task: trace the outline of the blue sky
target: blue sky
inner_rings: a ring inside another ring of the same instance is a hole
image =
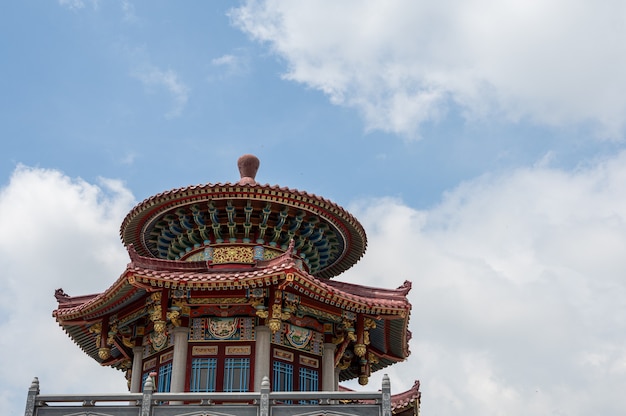
[[[98,390],[121,391],[123,376],[85,361],[52,321],[53,291],[59,286],[72,295],[100,292],[120,274],[128,260],[117,235],[122,218],[138,202],[158,192],[192,184],[237,181],[236,158],[252,152],[262,160],[257,181],[308,191],[331,199],[355,213],[368,231],[369,247],[364,259],[344,276],[347,281],[395,286],[413,280],[412,357],[389,371],[397,393],[420,378],[424,395],[423,414],[589,414],[617,414],[626,404],[620,392],[626,387],[625,296],[626,200],[625,195],[626,57],[626,7],[617,0],[596,5],[561,0],[539,1],[400,1],[292,2],[286,1],[200,2],[63,0],[6,2],[0,12],[0,225],[7,235],[0,245],[0,266],[5,270],[6,292],[0,296],[3,362],[0,368],[0,405],[18,413],[33,375],[40,376],[44,392],[82,391],[72,374],[98,374]],[[31,345],[6,363],[16,337]],[[40,358],[43,344],[65,367]],[[35,323],[30,331],[20,325],[26,318]]]

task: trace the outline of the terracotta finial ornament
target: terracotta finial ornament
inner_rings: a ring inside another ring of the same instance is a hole
[[[255,177],[257,172],[260,165],[259,159],[255,156],[251,154],[245,154],[239,158],[237,163],[241,178],[238,184],[243,185],[252,185],[257,184]]]

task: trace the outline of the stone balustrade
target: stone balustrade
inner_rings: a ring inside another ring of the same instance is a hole
[[[389,377],[385,375],[382,382],[381,391],[371,392],[337,391],[307,392],[271,392],[268,377],[263,378],[260,392],[238,393],[155,393],[151,377],[147,379],[142,393],[65,395],[58,394],[48,395],[40,395],[39,382],[36,377],[29,389],[24,416],[212,416],[358,416],[391,416],[391,398]]]

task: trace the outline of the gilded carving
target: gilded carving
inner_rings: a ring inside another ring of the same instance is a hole
[[[131,336],[124,336],[123,335],[122,340],[123,345],[130,348],[134,346],[134,344],[132,341]]]
[[[181,316],[180,311],[176,310],[172,310],[174,311],[168,311],[166,315],[168,320],[176,327],[179,327],[181,324]]]
[[[251,298],[250,301],[251,305],[255,308],[257,316],[264,319],[268,317],[270,315],[269,314],[265,305],[265,299],[263,298]]]
[[[270,329],[273,333],[277,332],[280,328],[282,323],[282,318],[283,314],[282,312],[282,308],[280,304],[272,304],[272,312],[271,317],[267,324]]]
[[[107,336],[107,339],[106,344],[110,346],[114,346],[115,337],[117,333],[117,322],[114,321],[110,326]]]
[[[283,319],[286,320],[290,318],[291,314],[295,312],[300,302],[300,297],[296,295],[291,293],[285,292],[284,295],[284,305],[283,309],[284,315]]]
[[[347,369],[351,366],[352,360],[354,356],[352,352],[348,350],[346,350],[342,355],[338,364],[338,366],[341,370],[345,370]]]
[[[356,339],[355,331],[353,322],[345,318],[343,320],[343,325],[346,332],[346,336],[349,340],[354,342]]]
[[[368,359],[369,363],[374,364],[375,364],[379,363],[379,359],[376,355],[371,352],[369,352],[368,355]]]
[[[190,312],[190,307],[186,305],[185,301],[183,299],[173,298],[172,301],[172,307],[175,308],[181,312],[179,313],[183,316],[189,316]]]
[[[131,322],[135,320],[146,313],[146,310],[147,309],[143,308],[136,311],[131,314],[126,316],[119,320],[118,324],[120,325],[118,326],[124,326]]]
[[[253,247],[229,246],[224,247],[215,247],[213,254],[213,264],[228,263],[253,263],[254,261],[253,257],[254,257]]]
[[[154,323],[154,329],[157,333],[162,334],[165,332],[166,322],[162,319],[161,296],[161,292],[154,292],[150,297],[148,303],[150,305],[147,310],[149,315],[150,320]]]
[[[202,304],[236,304],[249,303],[248,299],[242,298],[228,297],[230,298],[192,298],[187,301],[190,304],[195,304],[193,305]]]
[[[297,308],[298,312],[304,315],[309,315],[320,318],[320,319],[329,321],[337,323],[341,322],[342,318],[338,315],[333,314],[301,304],[299,304]]]
[[[100,347],[101,343],[101,336],[102,326],[101,322],[97,322],[89,327],[89,332],[96,335],[95,343],[96,347]]]
[[[100,347],[98,351],[98,355],[101,360],[105,360],[111,357],[110,348],[106,347]]]
[[[154,321],[154,331],[159,334],[164,334],[166,327],[166,321],[162,320],[158,320]]]
[[[365,318],[364,321],[364,344],[369,345],[370,343],[370,332],[368,332],[372,329],[374,329],[377,327],[376,323],[373,319],[369,318]]]
[[[354,353],[359,357],[364,357],[366,352],[366,345],[364,344],[355,344],[354,347]]]

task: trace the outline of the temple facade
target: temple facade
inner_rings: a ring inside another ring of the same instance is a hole
[[[52,314],[62,328],[84,352],[103,365],[122,371],[128,381],[129,393],[141,393],[148,383],[156,393],[235,393],[258,392],[268,387],[272,392],[340,392],[340,382],[354,379],[366,386],[371,373],[405,360],[409,354],[410,281],[397,288],[377,288],[342,282],[333,279],[352,266],[364,255],[367,243],[364,228],[349,212],[331,201],[305,192],[255,182],[260,160],[249,154],[237,160],[241,176],[237,183],[206,184],[175,189],[152,196],[134,207],[123,221],[120,233],[131,262],[105,292],[84,296],[70,296],[59,288],[55,294],[59,306]],[[390,396],[393,414],[418,414],[420,397],[418,381],[410,390]]]

